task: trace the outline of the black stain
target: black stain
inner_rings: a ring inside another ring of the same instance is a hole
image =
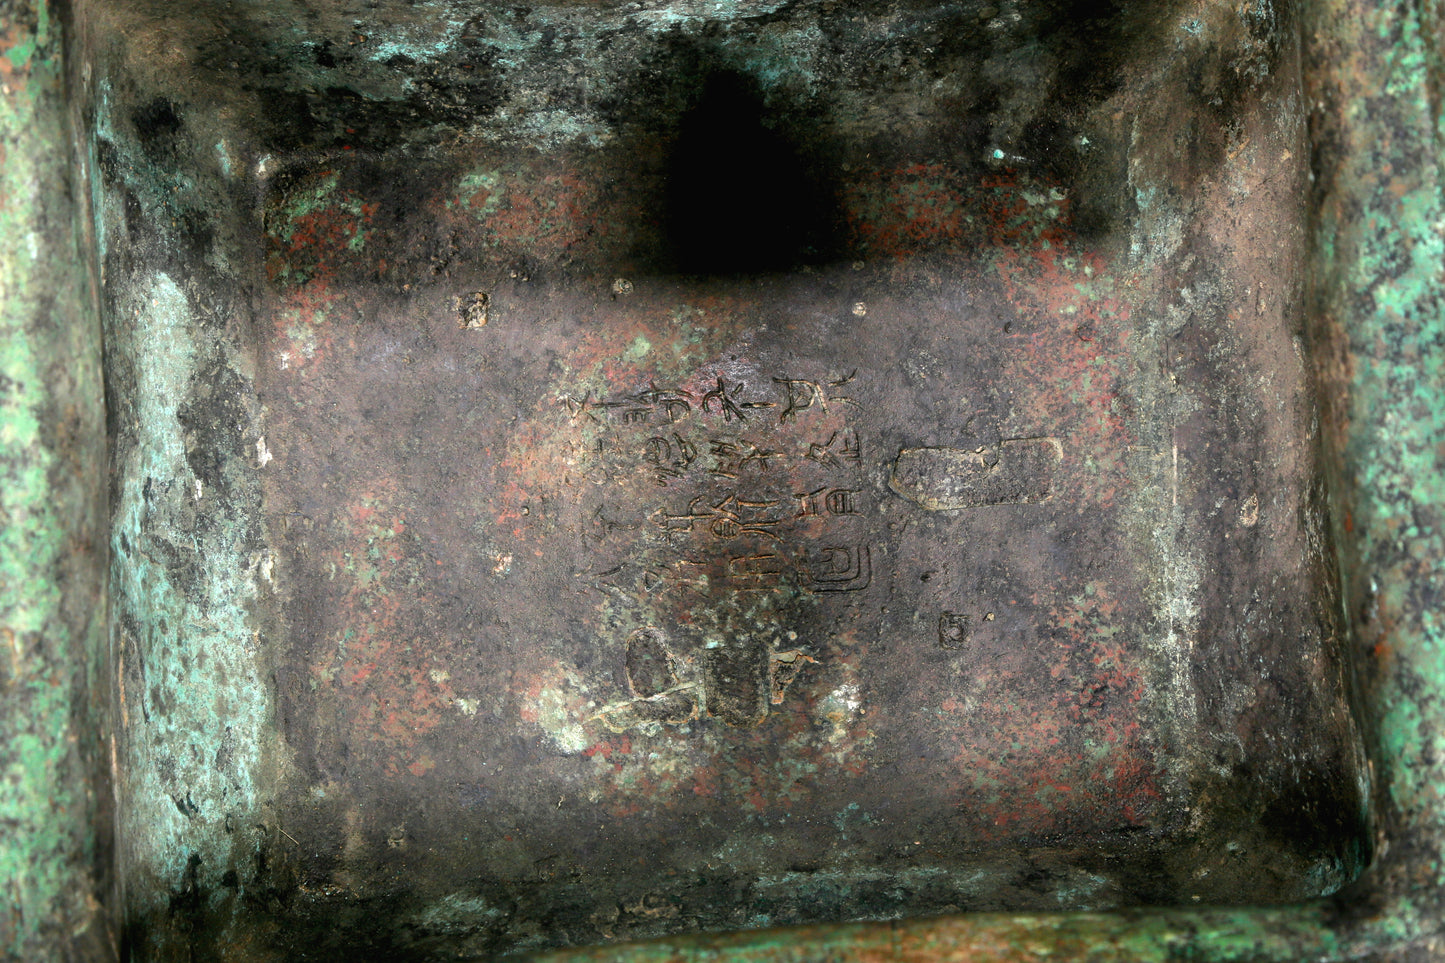
[[[166,98],[156,98],[136,108],[131,115],[142,150],[149,159],[159,162],[175,154],[176,142],[184,124],[173,103]]]
[[[786,115],[767,106],[753,82],[738,73],[720,71],[707,78],[694,105],[681,116],[665,177],[664,226],[671,263],[682,273],[712,275],[783,271],[829,259],[839,236],[840,217],[835,193],[801,144],[790,135],[795,127]]]

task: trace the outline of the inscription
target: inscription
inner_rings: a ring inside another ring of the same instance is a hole
[[[817,406],[821,411],[826,412],[830,401],[835,405],[842,404],[859,407],[853,398],[837,394],[836,390],[852,383],[856,376],[856,370],[843,379],[821,383],[813,380],[790,378],[773,378],[774,383],[782,387],[787,399],[779,419],[783,422],[796,417],[798,413]]]
[[[780,450],[764,448],[749,440],[740,438],[735,440],[713,438],[709,440],[710,450],[715,459],[715,465],[708,470],[712,474],[728,478],[736,478],[751,465],[761,471],[768,470],[773,460],[786,458],[786,453]]]
[[[779,584],[782,576],[788,569],[784,556],[774,553],[764,553],[729,557],[727,561],[727,574],[730,579],[745,588],[771,588]]]
[[[648,698],[661,694],[674,686],[677,681],[674,665],[674,659],[667,647],[662,632],[654,628],[636,630],[628,637],[625,665],[629,685],[637,697]]]
[[[697,448],[679,435],[674,433],[670,438],[662,436],[654,436],[648,439],[645,445],[644,461],[651,465],[654,478],[659,486],[666,486],[671,479],[682,477],[697,458]]]
[[[824,444],[813,443],[809,445],[806,457],[823,465],[834,468],[843,468],[845,462],[858,463],[861,459],[861,449],[855,432],[851,429],[833,432]]]
[[[813,517],[855,515],[863,514],[857,509],[857,498],[861,493],[860,489],[823,488],[807,493],[797,493],[794,497],[801,503],[796,517],[801,518]]]
[[[864,406],[850,393],[858,375],[856,370],[839,379],[809,379],[783,375],[770,377],[771,392],[758,393],[746,382],[716,376],[701,390],[678,387],[658,387],[654,382],[641,391],[628,394],[597,396],[590,389],[579,398],[572,394],[562,395],[560,402],[573,420],[585,420],[600,424],[677,424],[695,414],[709,420],[725,424],[773,422],[779,425],[797,420],[802,413],[812,411],[823,414],[842,406],[861,411]]]
[[[864,590],[871,582],[871,567],[870,552],[867,545],[848,546],[830,545],[809,555],[806,572],[816,592],[851,592]]]
[[[561,409],[579,433],[570,450],[586,477],[596,484],[625,489],[609,500],[628,509],[597,510],[594,520],[598,542],[623,529],[649,562],[641,580],[623,567],[593,576],[607,591],[650,592],[683,586],[704,595],[716,590],[771,591],[787,585],[813,593],[858,592],[872,584],[871,555],[866,525],[873,508],[863,476],[864,442],[851,419],[865,411],[855,369],[843,376],[805,376],[787,371],[749,381],[715,373],[668,387],[652,382],[640,391],[572,394],[560,398]],[[643,542],[640,528],[660,536],[661,542]],[[639,521],[629,525],[617,520],[629,516]]]
[[[779,503],[775,500],[752,501],[740,498],[734,493],[729,493],[712,505],[710,496],[701,496],[692,500],[687,515],[664,515],[660,521],[666,531],[694,531],[694,523],[702,523],[706,531],[716,538],[726,540],[752,535],[778,540],[777,527],[782,524],[782,518],[772,517]]]
[[[680,557],[669,563],[641,564],[629,561],[602,571],[583,573],[580,577],[587,579],[597,591],[636,600],[674,589],[688,591],[705,598],[711,581],[705,569],[706,563],[699,561]]]
[[[661,423],[675,424],[683,420],[692,412],[695,399],[691,393],[674,389],[660,389],[654,384],[641,392],[615,398],[594,398],[590,390],[580,399],[570,395],[560,399],[574,421],[583,420],[599,424],[618,423],[632,425]]]
[[[703,652],[703,680],[707,695],[707,712],[734,727],[749,728],[758,725],[768,715],[771,702],[771,663],[766,645],[762,640],[754,638],[737,638],[725,645],[707,649]]]

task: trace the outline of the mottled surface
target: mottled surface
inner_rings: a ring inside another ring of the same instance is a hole
[[[989,917],[655,944],[637,958],[732,952],[743,958],[872,958],[1188,954],[1236,958],[1350,955],[1379,940],[1427,954],[1432,841],[1429,673],[1434,399],[1421,380],[1435,313],[1432,56],[1413,12],[1222,6],[752,4],[576,4],[481,10],[449,4],[78,4],[69,89],[87,131],[77,170],[90,183],[112,437],[111,609],[124,952],[137,959],[439,958],[696,931],[974,910],[1036,910],[1303,898],[1337,890],[1369,859],[1369,774],[1351,715],[1343,616],[1355,621],[1371,728],[1383,854],[1355,895],[1298,909]],[[1322,422],[1311,399],[1310,356],[1327,385]],[[1378,925],[1339,915],[1365,893]]]
[[[659,22],[618,7],[489,12],[445,29],[391,12],[372,29],[318,6],[309,61],[274,23],[185,15],[97,40],[96,138],[117,434],[116,590],[134,947],[203,946],[223,920],[283,953],[480,951],[761,924],[926,912],[1309,896],[1339,887],[1361,864],[1360,762],[1344,703],[1299,332],[1303,240],[1301,117],[1294,108],[1288,22],[1257,10],[1080,17],[1074,12],[795,7]],[[201,81],[185,97],[158,83],[156,57]],[[140,6],[96,8],[94,26],[144,23]],[[301,116],[293,98],[325,78],[334,85]],[[1188,151],[1138,131],[1162,123]]]
[[[83,225],[77,216],[69,104],[64,94],[60,22],[46,3],[0,4],[0,957],[13,960],[108,959],[116,945],[112,817],[114,799],[109,778],[112,729],[107,709],[109,690],[105,627],[103,419],[99,332],[88,277]]]
[[[702,278],[592,268],[607,256],[567,245],[580,226],[556,231],[572,261],[559,269],[530,228],[494,240],[495,218],[523,191],[491,174],[411,173],[363,162],[293,181],[265,210],[275,323],[260,344],[258,388],[267,398],[268,506],[280,548],[276,573],[294,638],[279,685],[291,746],[327,798],[295,807],[294,820],[318,830],[373,807],[393,865],[422,878],[456,872],[484,885],[487,927],[516,927],[548,902],[555,872],[583,889],[559,924],[571,940],[680,924],[700,928],[912,911],[1121,903],[1299,895],[1341,883],[1352,857],[1341,848],[1321,863],[1249,823],[1295,804],[1227,774],[1277,738],[1318,769],[1313,782],[1332,847],[1344,842],[1356,817],[1332,812],[1343,746],[1314,742],[1331,697],[1327,662],[1315,704],[1299,686],[1330,625],[1310,606],[1308,444],[1283,435],[1306,418],[1300,360],[1278,323],[1288,303],[1209,315],[1232,265],[1228,249],[1193,274],[1210,298],[1166,290],[1154,269],[1110,270],[1121,239],[1079,237],[1069,189],[1021,174],[898,162],[877,170],[863,158],[840,175],[843,259],[796,273]],[[415,261],[416,239],[448,235],[458,253],[434,271]],[[324,871],[361,886],[338,837]],[[1251,349],[1285,369],[1236,377]],[[566,210],[548,198],[547,174],[526,185],[537,209]],[[484,256],[509,243],[538,245],[515,260]],[[1262,694],[1272,685],[1291,689],[1288,707]],[[1239,661],[1269,658],[1276,681]],[[1256,201],[1280,218],[1281,192]],[[485,321],[467,307],[485,293]],[[593,160],[548,162],[586,171]]]
[[[1312,244],[1308,303],[1311,341],[1322,395],[1333,526],[1340,552],[1356,694],[1366,729],[1377,821],[1377,857],[1365,876],[1330,899],[1274,910],[1085,914],[1044,917],[955,917],[937,921],[653,944],[627,949],[628,959],[787,960],[823,957],[841,960],[1013,960],[1053,954],[1086,959],[1337,960],[1436,960],[1445,952],[1442,862],[1441,694],[1445,671],[1440,625],[1442,472],[1441,323],[1441,19],[1436,5],[1342,2],[1311,4],[1304,18],[1305,94],[1310,107]]]

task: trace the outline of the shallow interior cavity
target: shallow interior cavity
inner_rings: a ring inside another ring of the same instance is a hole
[[[956,912],[1295,900],[1335,891],[1369,859],[1365,766],[1349,705],[1334,557],[1323,512],[1315,406],[1301,342],[1306,163],[1294,23],[1283,4],[899,3],[541,3],[90,3],[77,5],[80,89],[106,325],[122,852],[131,954],[146,959],[245,943],[254,959],[452,959],[706,930]]]

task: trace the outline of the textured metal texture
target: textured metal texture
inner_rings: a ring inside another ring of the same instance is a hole
[[[74,199],[84,179],[73,166],[72,104],[65,95],[60,18],[44,4],[0,3],[0,955],[7,959],[105,959],[114,953],[118,937],[112,841],[113,795],[109,778],[113,729],[108,714],[109,673],[105,626],[105,513],[104,430],[99,327],[88,277],[87,233]]]
[[[6,91],[7,211],[6,303],[19,306],[5,370],[6,531],[25,567],[5,577],[9,754],[0,812],[25,844],[6,842],[7,954],[21,958],[428,960],[539,951],[551,959],[1431,958],[1438,925],[1438,375],[1438,57],[1433,8],[1203,4],[589,4],[89,3],[59,17],[17,9]],[[108,552],[101,547],[99,345],[111,442]],[[110,641],[104,649],[99,571],[108,556]]]

